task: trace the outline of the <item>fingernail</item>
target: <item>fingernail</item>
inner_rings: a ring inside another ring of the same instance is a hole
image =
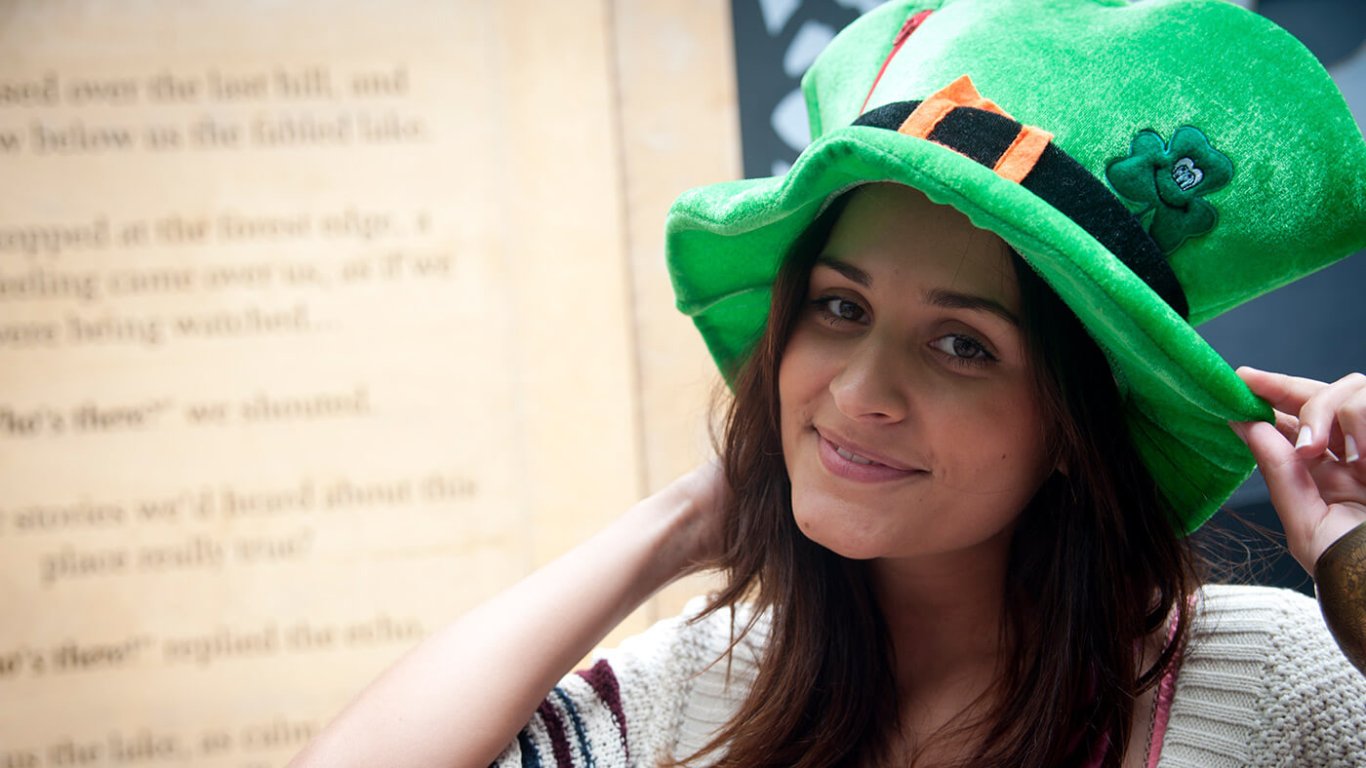
[[[1344,440],[1345,446],[1345,455],[1344,460],[1347,462],[1356,462],[1360,457],[1356,440],[1352,435],[1346,435]]]
[[[1298,438],[1295,447],[1297,449],[1305,447],[1312,443],[1313,437],[1311,428],[1307,425],[1302,425],[1298,435]]]
[[[1248,425],[1244,422],[1230,421],[1228,423],[1230,427],[1241,440],[1246,443],[1248,439],[1247,433],[1248,429]]]

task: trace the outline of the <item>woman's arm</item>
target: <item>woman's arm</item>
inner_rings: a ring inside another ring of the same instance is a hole
[[[681,575],[705,566],[719,550],[719,520],[724,498],[724,481],[716,465],[703,465],[637,505],[597,535],[426,639],[374,682],[333,721],[291,764],[291,768],[355,766],[441,766],[486,768],[516,736],[554,685],[613,628],[655,591]]]

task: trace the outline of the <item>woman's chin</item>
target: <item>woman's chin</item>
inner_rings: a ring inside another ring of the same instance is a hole
[[[845,558],[856,560],[869,560],[886,554],[886,536],[867,525],[861,525],[849,518],[853,516],[847,511],[833,513],[822,511],[805,513],[801,510],[794,510],[794,519],[802,533],[811,541]]]

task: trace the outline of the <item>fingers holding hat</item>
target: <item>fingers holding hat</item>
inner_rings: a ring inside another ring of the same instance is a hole
[[[1325,451],[1331,451],[1343,460],[1353,463],[1359,460],[1359,447],[1366,442],[1366,436],[1361,429],[1361,421],[1366,419],[1366,376],[1360,373],[1352,373],[1314,393],[1299,410],[1300,429],[1296,445],[1302,456],[1320,456]]]
[[[1331,384],[1242,367],[1237,372],[1253,392],[1268,401],[1276,411],[1276,423],[1243,423],[1231,425],[1252,451],[1266,481],[1271,499],[1283,523],[1290,552],[1311,573],[1320,554],[1334,541],[1366,519],[1366,463],[1359,458],[1359,448],[1366,444],[1366,376],[1351,374]]]
[[[1302,457],[1317,457],[1329,452],[1333,458],[1352,463],[1359,462],[1361,449],[1366,447],[1366,374],[1353,372],[1330,384],[1314,380],[1244,367],[1240,367],[1237,373],[1254,393],[1268,401],[1276,411],[1276,427],[1291,440]]]

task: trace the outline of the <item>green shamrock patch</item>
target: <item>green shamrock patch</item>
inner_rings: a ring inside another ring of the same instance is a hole
[[[1174,131],[1170,143],[1165,142],[1159,134],[1150,130],[1141,131],[1133,139],[1128,157],[1114,159],[1107,166],[1106,177],[1115,190],[1123,197],[1144,206],[1136,215],[1141,219],[1151,211],[1152,217],[1148,231],[1164,254],[1170,254],[1190,238],[1202,235],[1212,230],[1219,218],[1216,208],[1201,197],[1225,187],[1234,172],[1229,158],[1212,147],[1206,136],[1197,128],[1185,126]]]

